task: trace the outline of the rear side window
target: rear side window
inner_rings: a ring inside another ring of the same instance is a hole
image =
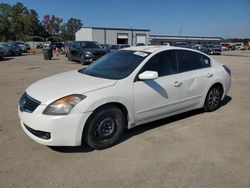
[[[140,72],[149,71],[154,71],[158,72],[159,77],[164,76],[165,76],[177,73],[177,64],[176,60],[175,51],[173,50],[169,50],[167,51],[161,52],[152,57],[144,66]]]
[[[190,71],[194,70],[199,69],[210,67],[210,59],[206,56],[196,52],[185,50],[177,50],[178,63],[179,67],[179,72],[183,72]]]

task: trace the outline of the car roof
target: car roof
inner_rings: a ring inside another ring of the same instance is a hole
[[[150,53],[154,53],[154,52],[163,50],[178,49],[184,49],[186,50],[187,48],[178,47],[170,46],[159,45],[156,45],[152,46],[142,46],[130,47],[122,49],[122,50],[126,50],[139,51]]]

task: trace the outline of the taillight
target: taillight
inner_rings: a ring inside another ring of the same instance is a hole
[[[227,73],[231,76],[231,70],[225,65],[223,65],[223,67]]]

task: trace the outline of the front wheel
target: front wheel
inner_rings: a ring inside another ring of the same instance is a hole
[[[82,54],[80,58],[80,63],[83,65],[85,65],[86,61],[85,63],[85,56]]]
[[[221,99],[223,94],[223,90],[221,86],[217,85],[215,86],[214,86],[209,90],[205,101],[204,108],[205,111],[210,112],[217,110],[220,106],[221,102]]]
[[[90,118],[87,122],[85,129],[83,133],[83,138],[86,143],[91,147],[95,149],[104,149],[113,146],[120,138],[124,131],[125,123],[125,118],[123,113],[119,108],[110,105],[100,109],[93,113]]]

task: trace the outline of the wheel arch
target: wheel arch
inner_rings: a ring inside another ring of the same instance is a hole
[[[96,111],[97,112],[99,110],[107,108],[113,106],[111,107],[116,107],[122,111],[124,115],[126,123],[125,129],[126,128],[130,127],[129,126],[128,121],[129,123],[129,114],[127,109],[125,105],[119,102],[110,102],[103,104],[94,109],[90,116],[88,117],[82,130],[81,144],[82,143],[84,143],[84,133],[86,129],[85,130],[86,125],[92,118]]]
[[[205,95],[203,102],[203,107],[205,104],[205,102],[208,95],[209,90],[213,87],[218,86],[220,86],[221,87],[223,92],[222,98],[222,100],[225,94],[225,89],[222,82],[218,81],[217,81],[213,83],[208,87],[208,88]]]
[[[109,106],[113,106],[116,107],[122,111],[124,115],[126,122],[126,127],[124,128],[128,128],[128,123],[130,118],[129,117],[129,113],[127,107],[123,104],[119,102],[109,102],[105,103],[99,106],[93,110],[92,114],[88,117],[87,122],[93,114],[97,111],[101,109],[108,108]]]

